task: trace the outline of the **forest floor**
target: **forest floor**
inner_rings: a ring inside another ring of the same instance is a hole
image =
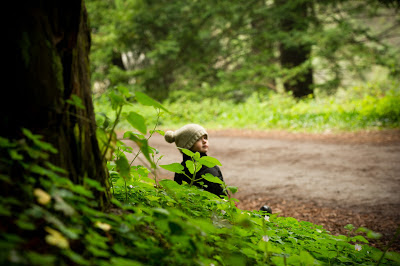
[[[371,241],[371,244],[383,249],[393,237],[400,224],[400,130],[368,131],[353,133],[331,133],[319,134],[273,131],[265,132],[245,130],[220,130],[209,132],[210,149],[208,155],[215,157],[223,164],[221,168],[226,184],[239,187],[239,191],[234,196],[239,199],[238,208],[245,210],[257,210],[263,205],[269,205],[274,213],[321,225],[333,234],[346,234],[344,226],[352,223],[356,228],[362,226],[384,235],[379,241]],[[165,142],[162,136],[154,135],[150,140],[150,145],[159,150],[161,155],[165,155],[158,164],[166,164],[182,161],[180,153],[175,149],[175,145]],[[173,174],[162,169],[158,173],[158,178],[173,178]],[[400,252],[400,238],[396,239],[391,249]]]

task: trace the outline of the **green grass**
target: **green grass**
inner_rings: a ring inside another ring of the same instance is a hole
[[[245,102],[236,104],[232,101],[223,101],[216,99],[204,99],[201,103],[185,99],[180,102],[169,103],[164,101],[163,105],[172,113],[162,113],[159,123],[160,128],[178,128],[188,123],[198,123],[209,129],[245,129],[268,130],[282,130],[298,132],[321,132],[330,131],[334,132],[343,131],[374,130],[400,127],[400,88],[393,85],[391,89],[384,90],[371,85],[364,87],[356,87],[346,90],[342,90],[331,96],[316,96],[298,100],[286,94],[278,93],[271,93],[265,96],[259,97],[255,94],[250,96]],[[151,128],[156,121],[156,111],[151,107],[145,107],[134,104],[123,108],[125,112],[134,111],[143,115]],[[111,107],[103,100],[95,102],[96,111],[103,111],[112,118]],[[119,124],[119,129],[130,129],[130,124],[123,122]]]

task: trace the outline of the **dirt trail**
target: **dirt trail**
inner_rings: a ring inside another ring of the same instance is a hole
[[[334,233],[343,233],[343,226],[349,223],[359,226],[365,226],[384,234],[383,242],[387,243],[400,223],[400,130],[377,132],[350,133],[338,135],[330,134],[299,134],[279,132],[261,132],[234,130],[210,132],[210,149],[208,155],[218,158],[222,164],[221,169],[227,184],[239,187],[239,192],[234,196],[240,200],[239,205],[241,209],[255,210],[264,204],[270,205],[275,213],[320,224]],[[157,135],[150,140],[150,145],[160,150],[160,154],[165,154],[159,164],[165,164],[181,161],[181,156],[173,144],[166,143],[161,136]],[[161,170],[158,175],[163,178],[172,178],[174,174]],[[394,246],[394,250],[400,250],[399,239]]]

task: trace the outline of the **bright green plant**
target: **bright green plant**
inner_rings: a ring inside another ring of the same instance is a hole
[[[105,190],[97,181],[85,176],[83,184],[74,184],[67,177],[67,171],[51,164],[48,159],[56,150],[39,136],[25,129],[21,130],[21,137],[16,140],[0,138],[1,165],[0,184],[5,191],[0,200],[0,263],[6,265],[210,265],[310,265],[314,264],[331,265],[349,264],[356,265],[391,265],[400,263],[400,254],[393,252],[385,251],[369,246],[365,237],[333,236],[320,226],[288,217],[279,217],[255,211],[244,211],[237,208],[229,201],[189,184],[179,185],[171,180],[160,180],[157,187],[154,179],[149,178],[150,170],[140,165],[131,165],[124,154],[133,151],[130,147],[118,141],[113,145],[115,133],[107,131],[108,126],[103,128],[105,132],[102,154],[107,158],[108,149],[113,151],[108,165],[113,185],[111,189],[115,197],[111,199],[113,206],[106,212],[98,211],[99,204],[93,192]],[[156,165],[158,158],[152,156],[150,146],[139,150]],[[146,144],[144,136],[135,135],[135,143]],[[193,173],[199,159],[193,154]],[[216,160],[209,158],[201,162],[205,165]],[[115,111],[124,117],[124,113],[117,107]],[[375,236],[370,231],[366,231],[366,236]]]

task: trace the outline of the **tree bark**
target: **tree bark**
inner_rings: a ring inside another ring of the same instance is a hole
[[[308,27],[308,5],[313,3],[308,3],[305,1],[298,1],[276,0],[275,3],[286,13],[281,18],[279,22],[280,30],[288,35],[289,35],[296,31],[299,32],[306,31]],[[311,45],[300,40],[295,42],[293,41],[280,42],[279,46],[280,54],[280,63],[283,68],[290,69],[303,65],[308,62],[311,52]],[[285,91],[291,91],[295,97],[299,98],[312,93],[313,77],[313,71],[310,65],[292,77],[288,81],[284,82]]]
[[[9,73],[4,78],[9,81],[8,96],[2,97],[0,109],[1,115],[1,136],[16,140],[21,137],[21,128],[26,128],[37,134],[43,135],[45,140],[58,149],[58,154],[53,155],[49,160],[54,164],[67,170],[69,178],[75,183],[82,184],[85,176],[99,181],[108,192],[108,175],[104,162],[101,157],[96,136],[96,127],[91,92],[89,62],[90,40],[90,31],[84,2],[80,0],[62,1],[26,1],[10,8],[14,24],[11,29],[9,42],[11,46],[8,52],[11,57],[7,63]],[[109,201],[109,193],[94,191],[95,195],[99,200],[101,207],[105,207]],[[73,95],[80,97],[85,108],[82,109],[66,101]]]

